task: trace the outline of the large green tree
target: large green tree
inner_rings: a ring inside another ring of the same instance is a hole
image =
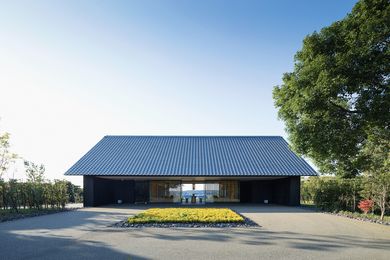
[[[390,0],[362,0],[355,5],[351,13],[342,20],[336,22],[318,32],[309,35],[304,39],[302,49],[296,53],[294,71],[283,75],[283,84],[274,88],[273,94],[276,106],[279,110],[279,117],[285,121],[290,141],[294,150],[301,154],[312,158],[323,173],[336,173],[342,176],[349,177],[354,176],[369,167],[370,161],[361,155],[369,136],[375,136],[374,129],[380,129],[386,133],[375,137],[389,136],[390,122]]]

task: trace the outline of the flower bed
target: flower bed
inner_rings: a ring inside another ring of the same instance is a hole
[[[131,217],[124,221],[117,223],[116,226],[123,227],[220,227],[257,226],[257,224],[246,218],[227,208],[151,208],[141,213]]]
[[[224,208],[153,208],[148,210],[135,216],[127,218],[129,223],[165,223],[169,222],[182,223],[195,223],[212,223],[243,222],[244,218],[236,213],[230,209]]]

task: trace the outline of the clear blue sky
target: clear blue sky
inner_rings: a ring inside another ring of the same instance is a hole
[[[277,120],[277,112],[273,105],[272,88],[281,83],[282,74],[292,70],[294,53],[300,49],[305,36],[344,17],[352,8],[356,1],[184,1],[156,1],[9,1],[0,3],[0,91],[1,96],[0,109],[0,131],[11,131],[13,149],[24,158],[46,164],[48,178],[61,178],[65,170],[81,156],[105,134],[202,135],[281,135],[286,137],[283,122]],[[15,167],[10,174],[20,176],[24,171]],[[72,179],[79,183],[81,179]]]

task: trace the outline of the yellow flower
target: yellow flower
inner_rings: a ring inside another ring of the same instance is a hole
[[[243,222],[244,218],[230,209],[226,208],[151,208],[135,216],[127,218],[129,223],[146,223],[169,222],[173,223],[184,222],[199,222],[203,223],[232,222]]]

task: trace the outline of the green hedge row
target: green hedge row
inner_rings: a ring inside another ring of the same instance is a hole
[[[311,177],[301,182],[301,201],[304,203],[314,203],[318,208],[329,211],[335,211],[346,210],[354,212],[359,209],[357,208],[359,201],[363,199],[362,193],[364,188],[364,182],[363,178],[359,177],[351,179],[345,179],[333,177]]]
[[[59,180],[40,182],[21,182],[17,180],[10,180],[8,181],[0,180],[0,208],[16,211],[21,208],[33,208],[37,209],[48,208],[64,208],[67,202],[82,202],[82,191],[80,188],[65,180]]]

